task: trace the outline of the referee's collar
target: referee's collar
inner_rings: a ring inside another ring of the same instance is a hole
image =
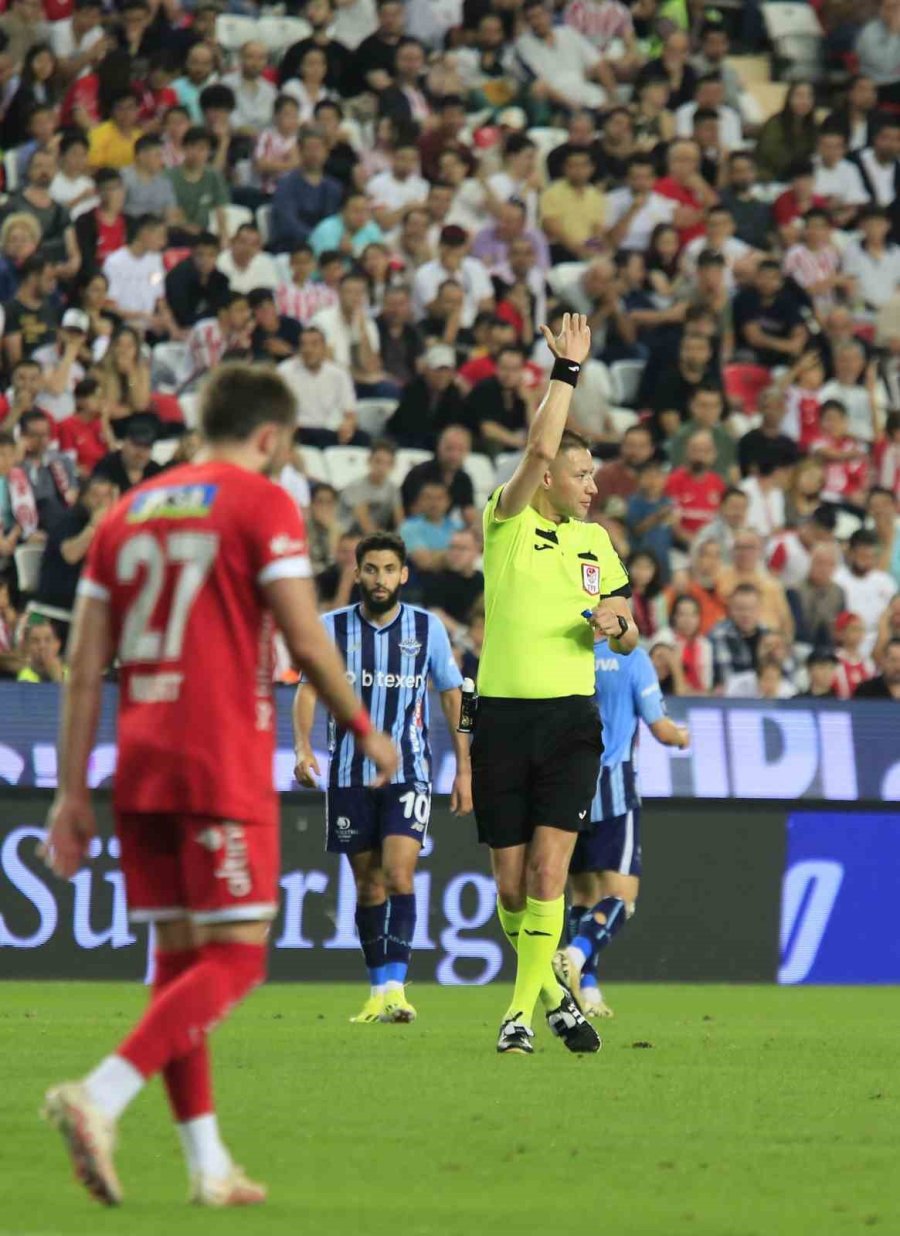
[[[405,607],[404,603],[400,601],[398,612],[394,619],[389,623],[383,626],[376,625],[367,618],[364,613],[360,602],[357,602],[355,607],[358,617],[369,626],[377,634],[388,632],[401,620]]]

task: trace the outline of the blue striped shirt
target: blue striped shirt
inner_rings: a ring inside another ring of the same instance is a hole
[[[428,678],[439,692],[462,686],[462,678],[454,659],[447,634],[440,620],[426,611],[403,603],[395,620],[385,627],[374,626],[362,614],[359,604],[323,615],[323,623],[346,663],[348,678],[368,710],[376,728],[390,734],[400,754],[400,763],[391,783],[430,782],[432,774],[429,729]],[[329,749],[331,753],[329,783],[333,789],[368,785],[375,778],[375,765],[358,752],[353,736],[331,720],[329,727]]]
[[[604,748],[601,771],[591,810],[591,822],[605,821],[625,814],[640,805],[640,796],[637,783],[636,746],[640,719],[649,725],[665,716],[663,697],[654,667],[647,653],[639,647],[627,656],[614,652],[604,643],[595,647],[595,700],[602,720]]]

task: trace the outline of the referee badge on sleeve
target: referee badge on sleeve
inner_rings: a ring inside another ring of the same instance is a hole
[[[583,590],[588,594],[592,596],[598,596],[600,592],[600,574],[599,567],[594,564],[586,562],[582,562],[581,566],[582,572],[582,580]]]

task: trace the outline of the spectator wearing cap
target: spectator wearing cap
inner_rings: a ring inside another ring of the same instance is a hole
[[[233,91],[236,107],[231,121],[235,132],[255,135],[271,123],[277,92],[275,86],[264,77],[268,56],[266,46],[262,42],[250,40],[240,48],[239,69],[223,77],[223,83]]]
[[[449,425],[465,424],[466,419],[462,396],[454,381],[456,358],[452,347],[437,343],[426,350],[422,373],[405,388],[395,411],[386,427],[387,432],[401,447],[434,450],[439,434]]]
[[[8,369],[24,358],[30,358],[38,348],[54,339],[60,318],[55,296],[56,278],[53,264],[43,255],[34,255],[21,265],[19,285],[14,297],[3,307],[5,322],[3,333],[3,347]]]
[[[339,211],[321,220],[313,229],[309,236],[309,243],[317,257],[326,251],[339,251],[349,260],[360,256],[367,245],[384,241],[384,233],[371,216],[370,203],[364,193],[350,192]]]
[[[302,332],[300,323],[294,319],[279,314],[273,292],[268,288],[257,287],[248,294],[248,303],[253,316],[253,328],[251,342],[252,353],[256,360],[281,361],[296,356]]]
[[[253,223],[244,223],[237,228],[228,247],[220,252],[216,264],[219,271],[225,276],[232,291],[247,294],[255,289],[274,290],[280,280],[272,257],[262,249],[262,240],[258,227]]]
[[[859,529],[850,536],[845,563],[835,574],[835,580],[843,589],[865,627],[864,652],[869,653],[874,645],[879,621],[890,600],[898,590],[898,585],[891,575],[877,567],[879,545],[877,535],[868,529]]]
[[[61,518],[49,534],[41,563],[39,581],[35,599],[39,606],[44,605],[71,611],[74,607],[77,588],[83,566],[98,526],[118,496],[115,486],[101,474],[87,477],[82,483],[77,501]]]
[[[41,252],[57,265],[57,273],[60,278],[71,279],[77,274],[82,261],[75,233],[68,210],[55,201],[49,192],[56,170],[56,158],[50,150],[36,149],[28,161],[25,187],[10,195],[4,210],[11,214],[29,213],[37,219],[41,229]]]
[[[860,684],[854,692],[854,699],[867,699],[900,700],[900,638],[891,638],[886,645],[882,662],[882,673]]]
[[[109,283],[108,300],[115,310],[126,322],[140,329],[148,329],[163,333],[169,323],[169,315],[164,308],[165,274],[161,253],[165,243],[165,225],[157,215],[147,215],[137,220],[131,241],[108,257],[104,262],[103,271]]]
[[[159,473],[162,469],[152,458],[152,448],[158,433],[158,419],[152,413],[142,413],[129,418],[125,426],[124,436],[120,446],[105,456],[96,466],[93,476],[107,480],[122,494]]]
[[[502,451],[515,451],[524,448],[528,430],[528,415],[526,403],[522,395],[524,365],[521,350],[513,345],[500,350],[497,358],[495,375],[477,383],[466,398],[464,408],[465,423],[471,430],[480,450],[494,456]]]
[[[307,243],[310,235],[317,223],[338,210],[343,195],[340,182],[324,173],[329,151],[321,129],[307,129],[300,135],[300,166],[280,178],[272,200],[272,233],[271,248],[276,251],[292,250],[296,245]]]
[[[89,475],[97,465],[115,445],[114,437],[101,393],[100,383],[96,377],[88,376],[78,381],[74,388],[74,412],[57,425],[57,437],[60,450],[73,455],[80,475]]]
[[[794,586],[787,589],[787,598],[794,618],[796,638],[805,643],[826,647],[832,644],[837,617],[847,607],[843,589],[834,582],[834,575],[840,560],[840,550],[834,541],[820,541],[811,550],[806,573]]]
[[[166,301],[179,328],[184,331],[206,318],[215,317],[228,300],[230,290],[229,279],[216,266],[220,248],[218,237],[208,232],[200,232],[193,239],[191,254],[176,265],[166,274],[165,285]]]
[[[135,142],[135,156],[133,164],[123,169],[122,179],[125,190],[124,213],[131,219],[149,214],[157,215],[164,219],[167,225],[172,226],[179,221],[180,214],[171,180],[164,171],[161,139],[156,134],[145,134]]]
[[[122,169],[133,163],[136,141],[142,135],[137,123],[138,111],[137,100],[129,93],[123,93],[114,97],[110,103],[110,118],[89,131],[89,164],[93,169],[108,168]]]
[[[834,620],[834,637],[837,648],[838,665],[836,675],[836,688],[839,699],[847,699],[853,696],[860,684],[872,678],[875,673],[875,665],[867,649],[866,624],[858,613],[843,609]]]
[[[439,257],[421,266],[416,273],[413,286],[414,302],[419,313],[431,312],[442,283],[448,279],[459,283],[463,291],[463,303],[460,315],[460,325],[471,328],[477,313],[493,309],[494,293],[491,281],[482,263],[467,254],[468,236],[464,230],[454,225],[446,225],[440,233]]]
[[[474,504],[474,490],[471,478],[465,468],[465,462],[471,452],[472,440],[470,430],[459,424],[450,424],[439,434],[433,459],[415,465],[407,474],[402,485],[402,498],[405,511],[409,513],[414,509],[421,489],[427,482],[437,480],[446,486],[451,498],[451,509],[459,513],[467,525],[471,526],[481,516]]]
[[[283,361],[277,369],[294,394],[297,402],[298,424],[301,442],[318,447],[334,445],[365,445],[368,441],[367,435],[358,430],[356,418],[356,397],[351,378],[346,368],[327,358],[326,338],[319,327],[310,324],[301,336],[299,356]]]
[[[593,45],[573,25],[554,26],[550,5],[541,0],[526,0],[522,10],[526,28],[518,37],[515,44],[516,55],[530,76],[529,96],[547,108],[562,107],[567,109],[580,106],[599,108],[606,102],[608,93],[616,90],[615,78],[608,64]]]
[[[593,165],[590,154],[582,149],[575,148],[567,152],[564,162],[562,179],[556,180],[541,194],[540,205],[541,227],[549,240],[551,256],[554,262],[589,260],[597,251],[602,241],[607,210],[607,199],[600,189],[591,184]]]
[[[52,448],[50,444],[55,434],[54,422],[46,412],[36,409],[22,416],[20,422],[21,466],[31,486],[37,509],[39,527],[46,531],[51,529],[59,518],[71,507],[77,496],[77,485],[74,463],[69,457]]]
[[[184,74],[173,82],[173,88],[177,96],[179,104],[186,108],[194,124],[200,124],[203,118],[200,102],[200,96],[204,89],[217,81],[213,51],[207,44],[200,42],[191,47],[187,54]]]
[[[35,350],[32,357],[42,368],[41,395],[41,407],[58,422],[70,417],[75,407],[75,388],[86,374],[79,358],[86,344],[90,326],[90,322],[84,310],[73,308],[64,312],[56,340]]]

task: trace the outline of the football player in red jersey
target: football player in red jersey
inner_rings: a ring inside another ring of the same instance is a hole
[[[156,925],[155,975],[149,1007],[131,1034],[84,1079],[48,1091],[45,1113],[62,1134],[79,1179],[99,1201],[115,1205],[123,1197],[112,1157],[119,1116],[153,1075],[161,1072],[189,1166],[192,1201],[215,1206],[261,1203],[267,1194],[234,1164],[219,1135],[212,1097],[208,1034],[264,977],[268,928],[276,912],[279,865],[277,802],[272,777],[276,717],[272,693],[272,633],[277,624],[296,662],[376,766],[379,783],[392,777],[398,758],[388,737],[376,731],[345,678],[345,667],[317,617],[304,524],[290,497],[267,478],[287,459],[296,418],[294,398],[277,374],[236,365],[220,367],[204,390],[201,412],[206,447],[201,460],[164,473],[126,495],[98,528],[80,584],[71,640],[70,679],[64,696],[59,747],[59,789],[50,815],[46,859],[60,877],[71,877],[85,857],[96,828],[85,777],[100,708],[102,675],[114,657],[119,665],[118,766],[113,797],[130,917]]]

